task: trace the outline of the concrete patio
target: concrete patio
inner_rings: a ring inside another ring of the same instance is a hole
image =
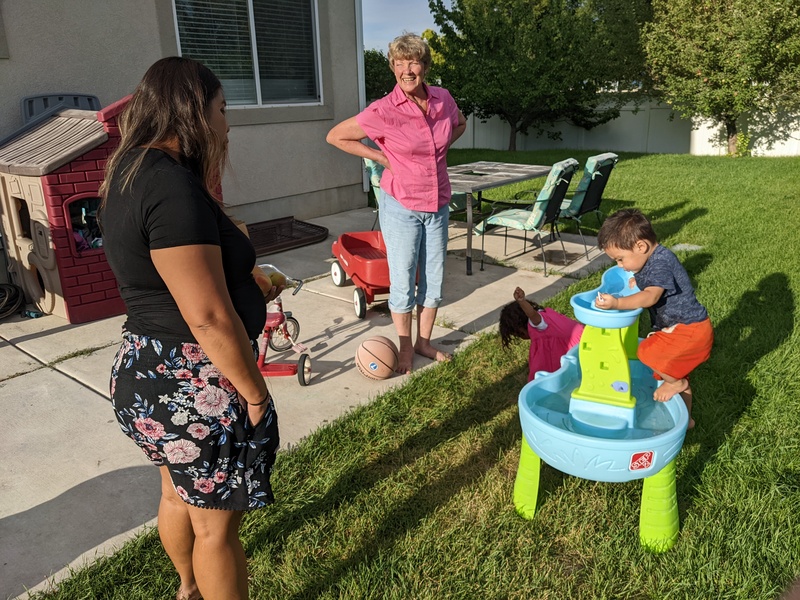
[[[11,422],[0,439],[5,474],[0,486],[0,598],[27,597],[25,590],[39,590],[69,574],[68,570],[116,548],[145,527],[155,525],[160,474],[119,430],[109,403],[107,389],[111,362],[119,343],[124,316],[74,326],[54,315],[30,320],[14,316],[0,323],[0,399]],[[302,388],[295,377],[268,378],[268,384],[276,400],[281,429],[281,447],[290,448],[319,427],[397,385],[402,385],[409,376],[396,376],[384,381],[368,381],[356,369],[353,358],[358,345],[369,336],[382,335],[395,339],[394,327],[381,296],[361,321],[353,309],[353,286],[336,287],[329,276],[332,243],[342,232],[369,230],[375,217],[372,209],[361,209],[310,221],[330,229],[327,241],[263,257],[258,262],[273,264],[288,275],[305,281],[299,294],[283,293],[284,306],[300,321],[300,341],[308,347],[313,371],[310,385]],[[588,273],[605,268],[611,261],[590,244],[588,260],[578,236],[564,235],[569,263],[563,266],[561,246],[556,242],[545,245],[550,276],[542,274],[541,250],[528,244],[528,252],[521,255],[522,239],[509,238],[510,256],[504,256],[502,232],[487,233],[487,264],[480,271],[480,238],[474,238],[473,276],[465,276],[465,225],[453,222],[446,266],[445,300],[439,312],[433,339],[448,351],[458,352],[483,332],[495,330],[500,307],[510,301],[517,285],[541,303]],[[430,367],[432,361],[416,356],[414,369]],[[296,354],[285,353],[278,360],[296,361]]]

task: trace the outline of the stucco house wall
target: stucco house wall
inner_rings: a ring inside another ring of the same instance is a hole
[[[328,130],[337,122],[359,112],[358,88],[356,6],[355,0],[317,0],[322,98],[321,105],[249,108],[229,107],[230,167],[223,182],[224,199],[233,215],[249,223],[287,216],[306,219],[366,206],[360,160],[336,150],[324,141]],[[131,93],[147,68],[159,58],[179,54],[171,0],[0,0],[0,80],[4,92],[0,96],[0,140],[23,126],[19,103],[24,96],[60,92],[94,94],[104,107]]]

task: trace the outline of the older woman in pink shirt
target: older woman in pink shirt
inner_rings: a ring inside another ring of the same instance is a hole
[[[449,360],[450,355],[434,347],[430,340],[438,307],[441,303],[451,191],[446,162],[447,149],[466,129],[466,120],[447,90],[425,84],[424,80],[431,64],[431,53],[425,40],[415,34],[403,34],[389,44],[389,61],[398,83],[390,94],[374,102],[359,114],[335,126],[328,134],[326,141],[348,153],[373,160],[386,167],[381,179],[380,208],[380,224],[387,250],[390,278],[389,306],[400,341],[399,373],[411,373],[414,353],[439,361]],[[413,305],[417,305],[417,337],[413,345],[411,339]],[[368,137],[379,147],[378,151],[361,142]]]

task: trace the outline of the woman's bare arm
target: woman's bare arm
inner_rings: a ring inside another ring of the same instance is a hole
[[[256,424],[263,418],[268,405],[252,406],[265,398],[267,391],[266,384],[253,357],[253,351],[243,324],[235,311],[226,286],[220,247],[213,245],[188,245],[150,251],[151,257],[158,272],[166,284],[180,311],[197,341],[211,361],[233,385],[248,404],[248,414],[252,423]]]
[[[358,123],[354,116],[334,126],[326,137],[326,141],[330,144],[350,154],[364,158],[370,159],[382,164],[385,168],[390,168],[389,162],[383,152],[370,147],[360,141],[368,137]]]
[[[460,110],[458,112],[458,125],[453,129],[449,145],[450,147],[464,132],[467,124],[466,119]]]

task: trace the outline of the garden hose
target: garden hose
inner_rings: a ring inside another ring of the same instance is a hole
[[[24,303],[24,294],[22,288],[14,284],[0,284],[0,320],[4,319],[16,313]]]

